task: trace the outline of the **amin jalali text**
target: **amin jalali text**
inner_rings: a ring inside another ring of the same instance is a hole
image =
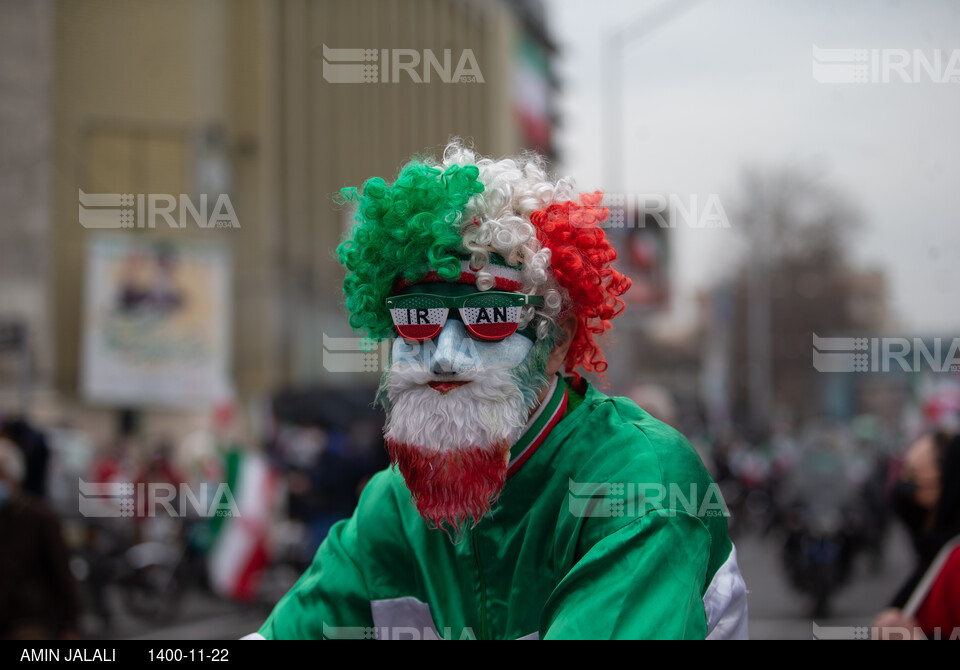
[[[116,649],[111,649],[81,648],[47,649],[24,649],[19,661],[64,661],[68,662],[77,661],[81,662],[94,661],[116,661]]]

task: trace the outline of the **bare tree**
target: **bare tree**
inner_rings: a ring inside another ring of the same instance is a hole
[[[796,419],[819,414],[822,378],[817,378],[811,364],[811,333],[832,333],[879,326],[864,322],[855,304],[863,283],[849,263],[849,243],[864,224],[860,212],[844,193],[803,171],[792,169],[775,170],[753,170],[744,173],[742,202],[736,209],[739,227],[749,239],[750,250],[736,280],[736,311],[733,342],[733,405],[735,416],[750,427],[756,438],[766,435],[775,413]]]

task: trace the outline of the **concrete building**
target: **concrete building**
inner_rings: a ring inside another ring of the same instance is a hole
[[[240,401],[267,397],[276,390],[301,385],[345,386],[375,383],[376,373],[331,373],[323,363],[323,336],[352,336],[340,305],[342,273],[332,254],[351,218],[333,202],[340,189],[377,174],[389,179],[410,154],[439,151],[452,135],[469,138],[481,153],[498,157],[534,146],[550,154],[556,86],[550,63],[553,52],[539,2],[460,0],[175,0],[132,2],[109,0],[16,2],[0,1],[0,84],[2,91],[0,150],[4,212],[0,230],[0,321],[24,323],[29,333],[32,373],[24,378],[21,357],[0,350],[0,410],[17,406],[25,379],[30,382],[29,409],[41,420],[71,419],[105,438],[114,430],[118,403],[94,403],[82,393],[85,279],[93,234],[222,246],[230,259],[229,381]],[[176,228],[161,220],[124,230],[93,231],[77,222],[79,194],[184,194],[195,203],[199,194],[228,195],[239,227],[212,230],[178,218]],[[205,419],[206,407],[170,410],[130,403],[142,418],[141,430],[181,433]]]

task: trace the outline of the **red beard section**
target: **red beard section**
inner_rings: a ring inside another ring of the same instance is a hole
[[[455,450],[434,451],[411,445],[387,441],[387,448],[392,459],[399,468],[411,493],[411,497],[422,517],[433,527],[440,528],[447,532],[452,528],[458,540],[468,518],[473,518],[473,526],[489,511],[505,485],[510,448],[505,442],[489,447],[473,447]]]

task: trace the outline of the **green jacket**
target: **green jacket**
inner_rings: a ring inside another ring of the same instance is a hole
[[[269,639],[378,638],[592,638],[696,638],[747,637],[746,591],[728,533],[721,499],[700,459],[684,437],[625,398],[609,398],[585,383],[582,396],[562,380],[552,391],[511,452],[510,476],[492,512],[455,544],[444,532],[429,528],[415,509],[401,475],[389,469],[375,475],[365,488],[353,517],[334,526],[308,570],[276,607],[256,636]]]

